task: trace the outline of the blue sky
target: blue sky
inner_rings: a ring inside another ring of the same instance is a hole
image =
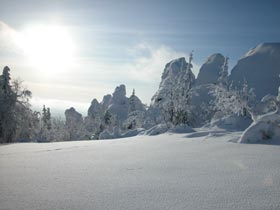
[[[62,110],[74,105],[84,114],[90,102],[95,97],[100,100],[102,96],[113,91],[116,85],[123,83],[127,85],[127,94],[130,95],[132,88],[136,88],[136,94],[148,105],[151,97],[159,85],[161,73],[165,63],[174,58],[188,55],[190,51],[194,50],[195,73],[208,56],[214,53],[219,52],[230,57],[230,65],[233,66],[244,53],[256,45],[263,42],[279,42],[280,32],[280,0],[274,0],[237,0],[233,1],[221,0],[150,1],[144,0],[140,1],[128,0],[95,1],[53,0],[44,1],[36,0],[0,0],[0,62],[1,68],[8,64],[12,69],[12,76],[21,78],[32,91],[34,96],[34,106],[39,106],[43,103],[54,109]],[[75,53],[70,65],[63,71],[55,71],[51,64],[43,69],[42,65],[32,66],[26,61],[26,57],[9,42],[10,31],[21,34],[26,28],[31,28],[37,25],[56,25],[67,29],[75,46]]]

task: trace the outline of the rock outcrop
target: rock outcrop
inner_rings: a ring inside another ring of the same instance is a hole
[[[225,61],[225,57],[222,54],[218,53],[210,56],[207,60],[201,67],[198,75],[196,81],[196,85],[211,84],[216,84],[221,72],[223,65]]]
[[[280,81],[279,77],[280,71],[280,43],[264,43],[266,44],[261,44],[256,47],[252,49],[243,56],[234,67],[231,72],[230,78],[236,86],[241,86],[245,79],[247,82],[249,87],[254,89],[255,94],[257,99],[261,99],[264,95],[270,94],[277,95],[277,92]]]

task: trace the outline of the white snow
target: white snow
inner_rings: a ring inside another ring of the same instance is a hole
[[[225,61],[225,57],[221,54],[219,52],[208,57],[206,61],[201,67],[199,71],[199,73],[196,80],[196,85],[208,84],[212,84],[217,83],[219,77],[222,70],[223,65]]]
[[[256,94],[256,98],[259,100],[263,97],[268,94],[277,95],[277,91],[279,86],[280,62],[280,43],[264,43],[259,45],[252,49],[243,56],[234,67],[231,72],[230,78],[237,86],[243,83],[244,79],[247,81],[250,88],[254,88],[254,93]]]
[[[205,210],[247,210],[280,209],[280,163],[279,159],[280,147],[275,145],[247,144],[232,143],[240,138],[241,132],[227,133],[221,130],[201,130],[195,133],[187,134],[166,134],[155,136],[139,136],[125,139],[101,141],[90,141],[47,143],[22,143],[0,146],[0,209],[26,210],[35,209],[84,209],[104,210],[108,209],[121,210],[148,209],[159,210],[176,209]]]
[[[239,141],[241,143],[255,143],[272,144],[276,144],[280,145],[280,115],[278,111],[270,113],[258,117],[252,124],[252,125],[245,130],[241,137]]]

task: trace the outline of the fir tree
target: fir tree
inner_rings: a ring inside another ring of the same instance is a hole
[[[26,129],[29,129],[32,124],[32,112],[29,107],[30,107],[29,100],[28,100],[31,96],[31,92],[27,90],[22,88],[21,82],[17,81],[11,82],[10,71],[9,67],[5,66],[2,75],[0,75],[0,142],[4,142],[7,143],[15,141],[20,138],[23,131],[23,127],[26,127]],[[24,126],[29,124],[30,126]]]
[[[46,114],[47,122],[47,129],[50,130],[51,130],[51,126],[52,128],[51,123],[51,116],[50,109],[48,106]]]

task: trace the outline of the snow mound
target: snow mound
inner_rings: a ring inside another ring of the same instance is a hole
[[[274,144],[280,144],[280,116],[278,112],[274,112],[262,116],[257,119],[252,125],[245,130],[241,137],[239,141],[241,143],[253,143]]]
[[[216,127],[229,131],[243,131],[250,126],[252,122],[251,118],[247,117],[237,116],[239,115],[234,115],[232,116],[228,116],[213,120],[208,124],[205,126],[203,127],[207,127],[212,128]]]
[[[152,136],[162,134],[167,132],[174,133],[190,133],[195,132],[195,130],[189,126],[185,124],[184,124],[173,126],[172,127],[167,125],[168,124],[159,124],[149,129],[144,132],[144,135]]]
[[[111,132],[108,130],[107,129],[100,133],[99,138],[99,140],[112,139],[126,138],[135,136],[139,135],[144,134],[145,129],[143,128],[139,128],[131,130],[128,131],[124,133],[120,133],[119,129],[116,128]]]
[[[139,135],[144,134],[145,130],[144,128],[138,128],[136,129],[130,130],[126,132],[121,135],[121,138],[124,138],[131,137]]]
[[[149,129],[143,134],[145,135],[152,136],[162,134],[167,132],[169,128],[166,124],[160,124],[156,125]]]
[[[196,85],[206,84],[210,84],[217,83],[217,81],[220,75],[223,65],[225,61],[225,57],[222,54],[218,53],[210,56],[207,60],[201,67],[198,75],[196,81]]]
[[[177,125],[169,129],[168,131],[172,133],[190,133],[195,132],[195,130],[189,126],[185,124],[180,124],[182,125]]]

